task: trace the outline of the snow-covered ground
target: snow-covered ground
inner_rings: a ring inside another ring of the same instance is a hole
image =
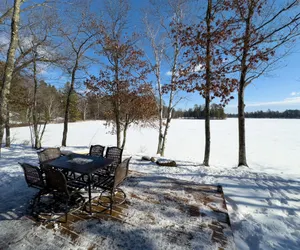
[[[249,119],[246,121],[247,151],[249,168],[236,168],[238,151],[237,119],[228,119],[224,121],[212,121],[211,136],[211,167],[207,168],[201,166],[204,150],[204,120],[173,120],[171,124],[166,151],[166,158],[173,159],[180,165],[176,168],[165,168],[142,164],[138,159],[143,155],[155,156],[157,137],[157,130],[150,128],[131,128],[128,134],[128,139],[124,154],[133,156],[130,168],[137,171],[158,175],[209,184],[219,184],[223,185],[233,230],[235,243],[238,249],[299,249],[300,243],[300,137],[299,129],[300,120],[287,120]],[[34,192],[26,187],[22,171],[16,162],[20,161],[37,162],[36,152],[26,145],[29,141],[29,128],[12,128],[13,147],[9,149],[3,149],[0,161],[0,186],[1,192],[0,215],[0,244],[7,234],[16,234],[16,238],[22,238],[22,231],[31,229],[27,221],[14,220],[23,216],[26,205]],[[115,145],[115,136],[111,135],[102,121],[90,121],[70,124],[68,136],[68,144],[72,150],[83,151],[88,150],[90,144]],[[60,146],[63,124],[55,124],[48,127],[44,137],[43,146]],[[47,232],[44,237],[54,241],[54,236]],[[26,243],[24,249],[30,249]],[[22,245],[17,245],[18,249],[22,249]],[[70,246],[64,246],[66,250]]]

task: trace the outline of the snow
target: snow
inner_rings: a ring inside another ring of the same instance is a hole
[[[161,167],[138,160],[144,155],[155,156],[158,133],[154,128],[140,128],[134,127],[129,130],[127,144],[124,151],[124,157],[133,155],[130,169],[154,176],[163,176],[205,184],[222,184],[225,195],[237,249],[299,249],[300,243],[300,135],[298,131],[300,126],[300,120],[252,119],[246,119],[247,155],[250,168],[236,168],[238,151],[237,119],[229,119],[222,121],[217,120],[211,122],[211,167],[207,168],[200,165],[204,154],[204,120],[172,120],[164,159],[176,160],[178,167]],[[67,239],[63,245],[55,248],[57,240],[61,235],[52,233],[41,226],[35,227],[23,218],[28,202],[36,191],[27,187],[24,178],[22,168],[16,163],[25,161],[37,164],[37,154],[27,145],[30,140],[28,127],[12,128],[13,145],[11,149],[2,149],[2,157],[0,161],[0,186],[1,192],[0,215],[0,248],[8,248],[9,243],[11,249],[30,249],[30,245],[42,240],[47,242],[48,249],[67,249],[74,248],[73,242]],[[64,149],[79,152],[87,152],[91,144],[115,145],[115,136],[111,134],[102,121],[89,121],[85,122],[70,123],[67,143],[71,146]],[[43,146],[60,146],[63,124],[53,124],[48,126],[43,142]],[[145,248],[162,249],[169,248],[166,246],[160,247],[151,243],[145,232],[140,232],[145,239]],[[83,231],[87,238],[97,236],[96,226],[95,230]],[[88,242],[82,240],[76,244],[76,249],[84,249]],[[113,232],[115,225],[105,221],[105,227]],[[133,228],[125,227],[123,232],[128,234]],[[23,231],[28,231],[25,238]],[[7,243],[8,238],[13,241]]]

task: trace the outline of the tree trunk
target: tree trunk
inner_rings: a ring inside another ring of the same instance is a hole
[[[172,88],[170,92],[168,107],[167,110],[167,119],[163,137],[162,139],[161,156],[164,156],[164,153],[166,145],[167,136],[169,127],[172,117],[173,106],[174,92]],[[177,72],[176,73],[177,67],[177,61],[179,54],[179,48],[178,41],[177,41],[174,46],[175,46],[174,51],[174,55],[172,68],[171,83],[172,87],[175,83],[175,79]]]
[[[70,88],[68,92],[66,104],[64,120],[64,126],[62,142],[62,146],[66,146],[68,129],[69,114],[70,104],[70,98],[72,93],[74,89],[75,79],[76,72],[78,68],[78,64],[79,56],[77,53],[77,56],[75,64],[72,71],[71,81]]]
[[[2,87],[0,95],[0,151],[1,149],[4,132],[5,124],[7,120],[7,113],[8,97],[10,92],[10,88],[13,72],[14,70],[15,54],[18,44],[19,23],[20,21],[20,9],[22,0],[14,0],[14,6],[11,24],[11,36],[10,43],[8,51],[7,56],[3,77]]]
[[[33,105],[32,113],[33,123],[34,142],[34,147],[35,149],[39,149],[40,148],[39,137],[38,125],[37,112],[37,90],[38,86],[37,75],[36,63],[35,59],[36,55],[34,51],[33,70],[34,86]]]
[[[156,64],[156,70],[155,72],[157,81],[157,85],[159,97],[158,112],[159,110],[159,130],[158,141],[157,154],[161,154],[162,149],[163,137],[163,102],[161,85],[160,72],[160,58],[157,51],[155,52]]]
[[[7,118],[6,122],[5,127],[6,140],[5,147],[9,148],[11,145],[10,130],[10,114],[9,109],[8,107],[7,114]]]
[[[205,99],[205,151],[203,165],[205,166],[209,166],[210,150],[210,130],[210,96],[208,95]]]
[[[116,116],[116,129],[117,143],[117,147],[119,147],[120,149],[121,145],[121,127],[120,120],[120,116],[118,108],[117,107]]]
[[[163,103],[161,90],[160,83],[158,83],[159,93],[159,103],[158,107],[159,113],[159,132],[158,141],[157,154],[161,154],[162,149],[163,137],[164,139],[163,132]]]
[[[240,87],[238,94],[238,119],[239,139],[239,161],[238,166],[248,166],[246,159],[246,146],[245,127],[245,121],[244,106],[245,108],[244,99],[244,87]]]
[[[168,116],[166,122],[163,138],[161,150],[161,156],[164,156],[166,144],[168,131],[172,116],[172,109],[168,110]]]
[[[116,57],[114,58],[115,64],[115,68],[114,66],[115,74],[115,80],[117,88],[116,99],[115,107],[116,111],[116,127],[117,143],[117,147],[121,148],[121,123],[120,119],[121,105],[119,94],[120,94],[119,77],[119,64],[118,57]]]
[[[128,123],[127,119],[127,115],[126,114],[126,119],[123,130],[123,136],[122,149],[124,150],[126,142],[127,136]]]
[[[238,119],[239,141],[239,155],[238,166],[248,166],[246,159],[246,148],[245,127],[245,123],[244,106],[245,108],[244,99],[244,94],[246,86],[246,77],[248,68],[247,67],[247,59],[249,50],[250,36],[251,19],[253,15],[253,9],[249,9],[249,11],[248,15],[246,19],[246,25],[244,37],[243,42],[243,50],[241,64],[241,74],[239,83],[238,96]]]
[[[39,147],[37,148],[41,148],[42,146],[42,140],[46,127],[46,126],[48,122],[49,121],[45,120],[44,123],[41,133],[39,137],[38,145]]]
[[[210,150],[210,100],[211,78],[211,36],[210,32],[211,28],[211,20],[212,4],[212,0],[208,0],[207,10],[206,17],[206,27],[207,31],[206,48],[206,91],[205,102],[205,151],[203,165],[205,166],[209,166]]]

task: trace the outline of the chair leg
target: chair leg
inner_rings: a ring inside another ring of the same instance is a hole
[[[110,215],[112,215],[113,203],[113,195],[114,195],[112,190],[110,200]]]

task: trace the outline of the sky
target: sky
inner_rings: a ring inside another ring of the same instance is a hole
[[[268,75],[263,76],[255,80],[246,88],[245,95],[246,111],[267,110],[269,109],[283,111],[287,109],[300,109],[300,65],[299,61],[300,55],[300,40],[295,45],[291,53],[277,64],[275,70],[268,72]],[[130,0],[131,7],[129,16],[128,29],[129,32],[139,31],[143,31],[143,27],[141,24],[141,20],[143,16],[143,12],[140,10],[146,7],[146,1],[136,0]],[[69,76],[56,69],[44,70],[42,76],[46,78],[45,80],[50,83],[55,85],[60,88],[69,80]],[[190,94],[182,92],[178,95],[184,99],[175,107],[178,108],[187,109],[192,107],[196,104],[200,105],[204,103],[203,99],[198,93]],[[237,113],[237,96],[234,92],[234,99],[226,106],[225,111],[228,113]],[[168,81],[170,77],[168,73],[170,69],[167,65],[163,65],[162,70],[162,77],[163,81]],[[104,9],[101,1],[94,1],[91,8],[96,12]],[[144,39],[138,45],[144,48],[146,53],[151,59],[151,51],[148,47]],[[99,71],[100,67],[96,65],[90,65],[89,73],[97,76]],[[0,43],[7,41],[7,37],[3,37],[3,33],[0,33]],[[89,52],[90,56],[94,56],[94,52]],[[155,81],[153,75],[150,80]]]
[[[290,54],[279,62],[275,67],[275,69],[267,73],[268,74],[255,80],[246,88],[245,95],[246,111],[250,112],[258,110],[269,110],[267,109],[282,111],[289,109],[300,109],[300,39]],[[196,104],[203,104],[204,102],[203,98],[198,93],[191,94],[181,93],[180,96],[186,97],[178,104],[177,108],[181,108],[185,109],[193,107]],[[140,9],[143,8],[146,1],[135,0],[131,0],[133,13],[132,20],[136,20],[141,19],[141,13]],[[234,92],[234,99],[227,105],[225,109],[227,113],[237,113],[237,94]],[[169,70],[167,67],[163,69],[165,80],[169,78],[168,74]]]

